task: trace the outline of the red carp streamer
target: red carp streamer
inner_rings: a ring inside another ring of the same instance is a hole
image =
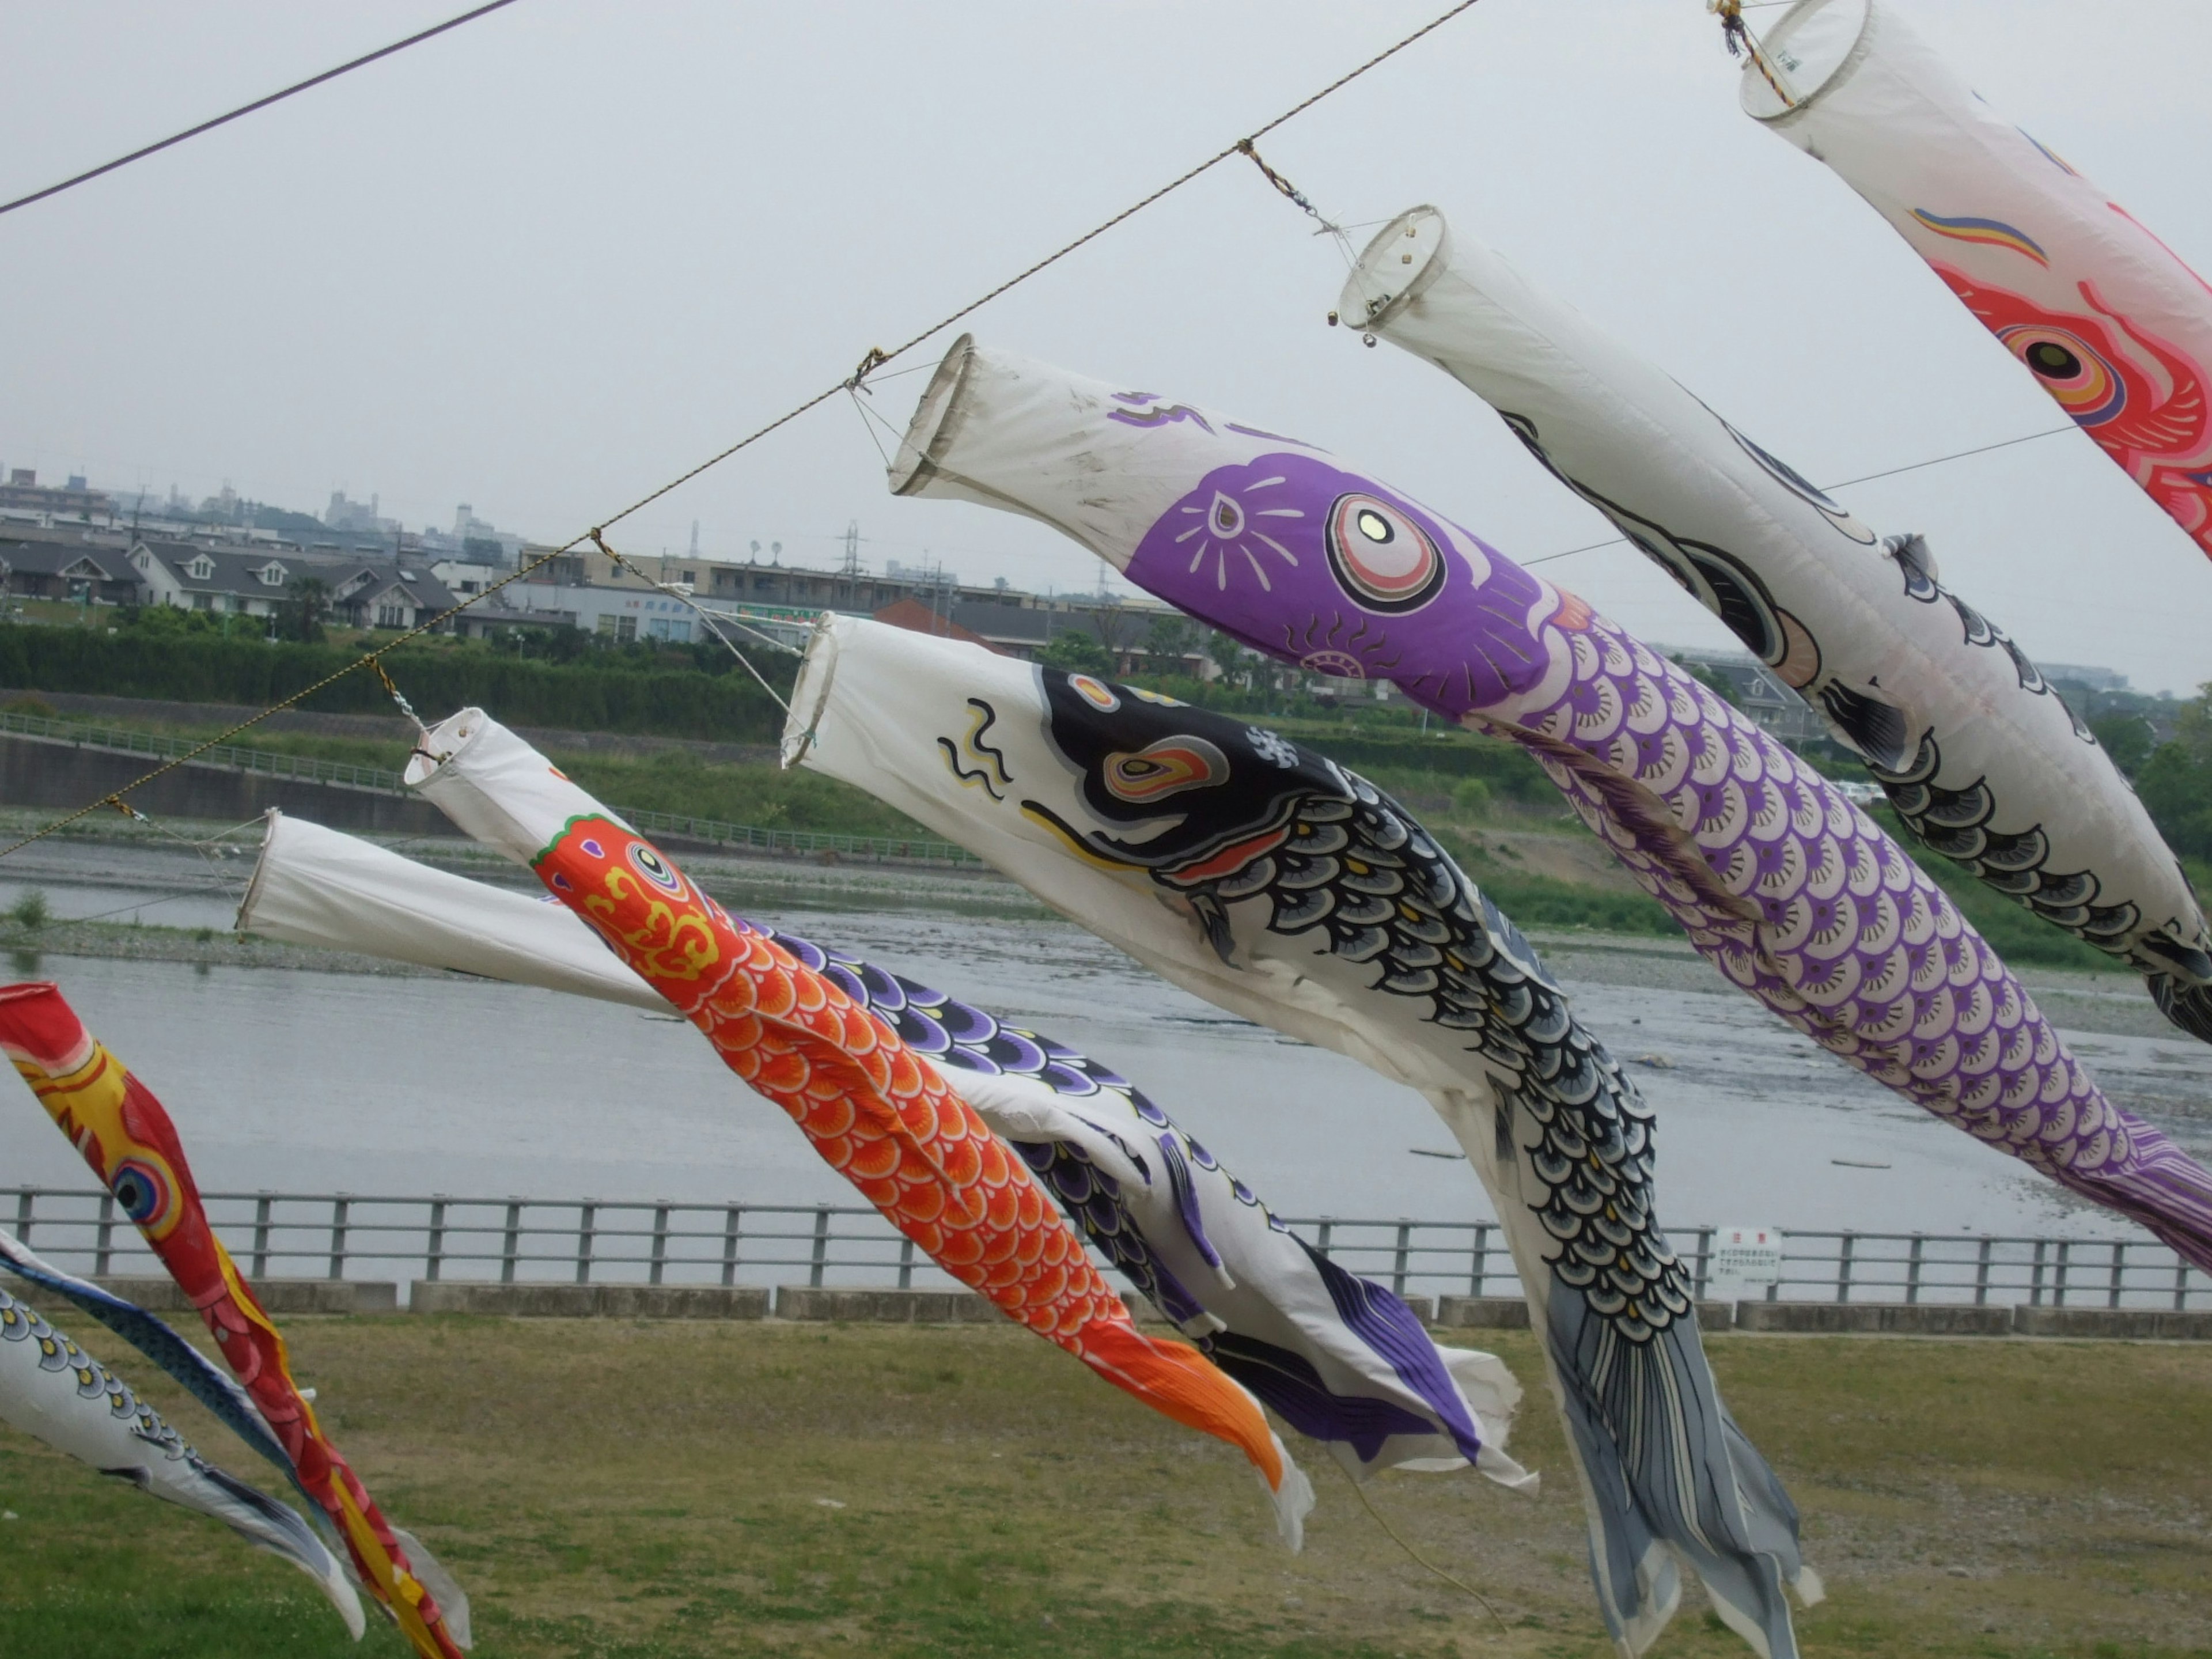
[[[289,1457],[301,1489],[322,1509],[343,1536],[362,1582],[389,1610],[422,1659],[461,1659],[462,1646],[365,1487],[324,1432],[290,1373],[286,1343],[212,1230],[173,1124],[160,1101],[89,1033],[54,984],[36,982],[0,988],[0,1044],[56,1123],[117,1200],[205,1321],[228,1364]]]
[[[932,1258],[1017,1322],[1066,1349],[1106,1379],[1177,1421],[1240,1447],[1274,1491],[1281,1490],[1285,1461],[1255,1401],[1189,1347],[1139,1334],[1120,1297],[1091,1265],[1077,1236],[1029,1172],[938,1073],[866,1009],[777,944],[736,923],[651,845],[609,817],[576,816],[532,864],[550,890],[599,932],[625,962],[707,1036],[732,1072],[790,1115],[823,1158]]]

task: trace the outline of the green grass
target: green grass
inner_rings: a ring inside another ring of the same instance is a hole
[[[1533,1500],[1462,1474],[1384,1477],[1373,1501],[1427,1553],[1488,1594],[1510,1631],[1401,1555],[1311,1445],[1297,1447],[1320,1492],[1304,1555],[1283,1553],[1240,1457],[1143,1410],[1039,1341],[1012,1329],[409,1319],[290,1322],[300,1371],[321,1389],[325,1423],[396,1521],[424,1534],[471,1591],[485,1659],[697,1659],[726,1655],[1321,1656],[1596,1659],[1607,1652],[1584,1573],[1580,1511],[1526,1334],[1480,1333],[1532,1389],[1514,1445],[1547,1480]],[[1799,1621],[1808,1653],[1963,1659],[2169,1659],[2212,1644],[2212,1551],[2200,1519],[2212,1491],[2212,1351],[2185,1346],[1716,1337],[1710,1345],[1732,1409],[1790,1482],[1831,1599]],[[398,1658],[398,1638],[380,1626],[356,1650],[296,1574],[228,1537],[0,1429],[0,1653]],[[1656,1651],[1695,1659],[1745,1652],[1692,1598]],[[246,1457],[193,1408],[176,1413],[204,1449],[241,1474]]]

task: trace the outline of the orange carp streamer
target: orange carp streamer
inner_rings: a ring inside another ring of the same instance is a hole
[[[1135,1330],[1125,1305],[1090,1261],[1078,1237],[1031,1175],[929,1062],[915,1054],[876,1016],[778,945],[735,921],[647,842],[610,817],[576,816],[532,864],[550,890],[594,927],[623,960],[707,1036],[732,1072],[789,1114],[822,1156],[927,1255],[1019,1323],[1069,1351],[1103,1377],[1172,1419],[1239,1447],[1275,1492],[1283,1486],[1285,1460],[1255,1401],[1185,1344],[1154,1340]]]
[[[422,1659],[461,1659],[466,1633],[457,1636],[366,1489],[323,1431],[290,1373],[286,1343],[211,1228],[172,1120],[157,1098],[89,1033],[54,984],[35,982],[0,988],[0,1045],[53,1120],[115,1198],[203,1317],[231,1369],[292,1462],[301,1487],[326,1515],[343,1540],[362,1584],[387,1608]]]

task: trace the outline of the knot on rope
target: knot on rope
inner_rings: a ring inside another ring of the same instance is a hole
[[[872,347],[864,354],[853,374],[845,383],[845,388],[850,391],[862,388],[866,377],[890,360],[890,355],[878,347]]]
[[[1720,20],[1725,46],[1732,58],[1748,57],[1785,109],[1796,109],[1798,102],[1779,79],[1742,15],[1743,0],[1707,0],[1707,9]]]
[[[1293,183],[1267,163],[1260,154],[1252,138],[1238,140],[1234,149],[1251,161],[1272,186],[1317,222],[1323,231],[1341,235],[1340,228],[1322,216],[1306,196],[1297,188]]]
[[[367,659],[385,690],[422,736],[427,738],[428,730],[384,665],[380,654],[372,654]]]

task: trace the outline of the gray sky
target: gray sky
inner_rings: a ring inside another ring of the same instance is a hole
[[[417,525],[450,524],[455,503],[545,540],[568,537],[1287,106],[1442,8],[1439,0],[1149,0],[776,5],[523,0],[507,12],[0,222],[0,461],[116,485],[240,492],[316,512],[337,487]],[[1491,0],[1266,141],[1268,159],[1347,224],[1428,201],[1638,347],[1809,477],[1831,482],[2057,424],[2056,409],[1843,183],[1737,112],[1733,66],[1698,0]],[[1220,167],[972,321],[983,341],[1225,410],[1341,451],[1525,559],[1599,539],[1603,523],[1542,475],[1471,396],[1407,356],[1322,325],[1343,275],[1336,252],[1243,163]],[[2110,664],[2152,690],[2212,679],[2212,569],[2176,528],[2079,434],[1843,492],[1877,528],[1928,533],[1949,583],[2047,660]],[[0,197],[13,197],[441,18],[459,1],[85,0],[8,10],[0,53]],[[2212,271],[2204,158],[2212,153],[2212,7],[2201,0],[1894,0],[1992,101],[2095,179],[2201,270]],[[890,501],[859,417],[829,405],[632,521],[617,544],[681,549],[696,519],[710,556],[780,538],[789,557],[827,563],[854,518],[872,562],[934,554],[966,579],[1090,588],[1095,562],[1047,531],[975,507]],[[1545,568],[1647,639],[1722,643],[1719,627],[1632,552],[1615,548]],[[876,402],[902,426],[923,377],[882,382]]]

